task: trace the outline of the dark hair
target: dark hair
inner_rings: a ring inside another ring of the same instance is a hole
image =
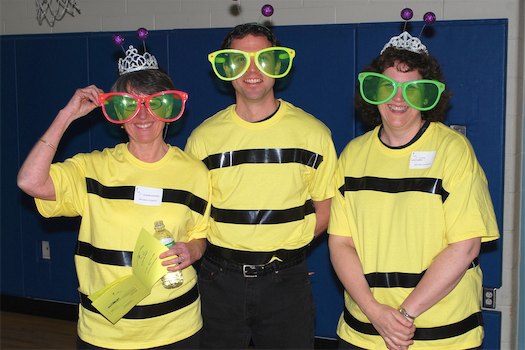
[[[387,69],[394,66],[398,67],[399,64],[406,65],[407,69],[402,71],[412,71],[417,70],[423,79],[427,79],[439,81],[444,83],[444,78],[439,64],[433,56],[425,54],[419,54],[406,50],[389,47],[380,55],[374,59],[370,65],[363,70],[365,72],[371,72],[382,73]],[[356,90],[355,99],[355,107],[358,111],[360,116],[364,122],[373,127],[381,124],[381,120],[377,105],[370,104],[363,100],[359,91],[359,85]],[[451,93],[446,89],[443,93],[437,105],[431,110],[421,112],[422,119],[432,121],[444,121]]]
[[[170,77],[166,73],[159,69],[148,69],[134,72],[126,73],[120,76],[113,85],[111,89],[112,92],[132,92],[150,95],[162,91],[175,89],[174,85]]]
[[[250,34],[256,36],[262,36],[266,37],[272,46],[279,46],[278,40],[271,30],[267,27],[261,24],[255,23],[248,23],[244,24],[238,25],[231,30],[224,39],[221,45],[221,49],[226,49],[231,47],[231,44],[234,39],[241,39]]]

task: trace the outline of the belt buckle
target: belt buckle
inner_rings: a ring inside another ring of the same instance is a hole
[[[243,276],[246,278],[253,278],[258,277],[257,272],[257,266],[261,266],[259,265],[250,265],[244,264],[242,267]]]

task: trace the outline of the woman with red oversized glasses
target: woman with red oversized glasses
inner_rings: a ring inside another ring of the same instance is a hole
[[[196,272],[191,264],[202,257],[205,246],[205,232],[208,225],[208,209],[209,197],[208,172],[204,164],[175,147],[166,143],[163,134],[167,123],[175,121],[181,117],[188,95],[175,89],[172,80],[156,66],[156,61],[144,66],[138,66],[142,61],[129,58],[134,71],[123,71],[108,94],[93,85],[78,89],[66,106],[62,109],[29,154],[18,173],[18,186],[35,199],[38,210],[45,217],[82,216],[75,256],[80,296],[77,348],[82,349],[141,349],[168,346],[173,349],[198,348],[202,320],[200,314],[200,299],[196,283]],[[110,284],[132,274],[132,258],[139,234],[145,230],[153,234],[155,221],[162,221],[177,243],[161,254],[157,263],[166,266],[167,272],[182,271],[183,283],[170,289],[158,280],[152,287],[149,295],[135,302],[121,318],[111,319],[93,301],[98,292]],[[52,163],[60,140],[72,122],[87,115],[98,107],[102,107],[102,111],[109,122],[120,124],[127,134],[129,141],[104,150],[78,154],[62,162]],[[134,54],[129,47],[127,59]]]

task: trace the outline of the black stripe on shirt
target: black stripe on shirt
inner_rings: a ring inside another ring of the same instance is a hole
[[[87,192],[101,197],[106,199],[127,200],[133,200],[135,195],[135,186],[111,186],[111,187],[103,185],[95,179],[90,178],[86,178]],[[169,203],[176,203],[184,205],[191,209],[193,211],[203,215],[206,209],[207,201],[187,191],[171,189],[162,189],[163,191],[162,202]]]
[[[415,288],[422,278],[426,271],[426,270],[420,273],[413,273],[391,272],[374,272],[365,274],[365,278],[368,283],[370,288]],[[469,265],[468,269],[474,268],[479,265],[479,261],[477,257]]]
[[[199,297],[199,292],[196,284],[193,288],[184,294],[171,300],[156,304],[144,305],[136,305],[121,318],[125,319],[143,319],[157,317],[182,309],[196,301]],[[100,312],[93,306],[91,301],[87,295],[80,293],[81,305],[86,309],[92,312],[100,314]]]
[[[89,243],[81,241],[77,241],[76,251],[75,254],[80,256],[84,256],[97,263],[109,265],[119,266],[123,266],[132,267],[132,251],[124,251],[104,249],[95,247]]]
[[[449,194],[443,187],[441,179],[433,178],[405,178],[399,179],[383,178],[366,176],[366,177],[357,178],[353,177],[345,177],[345,184],[338,189],[344,197],[344,192],[351,191],[369,190],[373,191],[389,193],[398,193],[414,191],[440,195],[444,203]]]
[[[458,336],[466,333],[473,329],[483,325],[482,312],[476,312],[458,322],[442,326],[425,328],[417,327],[414,335],[412,339],[415,340],[433,340],[444,339]],[[363,322],[356,319],[345,307],[344,312],[344,320],[347,325],[358,332],[370,335],[374,335],[378,336],[379,334],[375,328],[371,323]]]
[[[268,164],[297,163],[302,164],[317,169],[323,160],[323,156],[304,149],[291,148],[289,149],[254,149],[240,150],[214,154],[209,156],[202,160],[208,168],[210,170],[220,168],[224,168],[244,164]]]
[[[302,220],[309,214],[315,213],[315,211],[312,200],[307,200],[304,205],[288,209],[274,210],[245,210],[223,209],[216,208],[212,206],[211,211],[211,217],[217,222],[236,224],[250,224],[254,225],[259,224],[278,224]]]

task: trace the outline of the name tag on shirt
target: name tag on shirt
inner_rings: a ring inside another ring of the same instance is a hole
[[[151,188],[139,186],[135,186],[134,201],[137,204],[149,206],[160,206],[162,202],[163,193],[163,189],[155,188]]]
[[[429,151],[425,152],[412,152],[410,160],[410,164],[409,168],[412,169],[423,169],[430,168],[432,165],[435,158],[436,152],[437,151]]]

